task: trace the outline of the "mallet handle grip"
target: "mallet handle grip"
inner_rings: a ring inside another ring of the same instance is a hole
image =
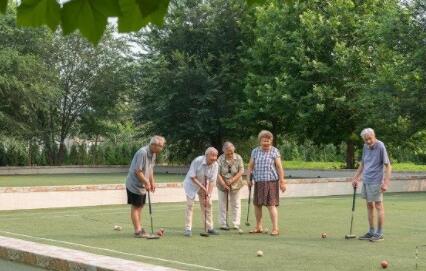
[[[355,210],[355,205],[356,193],[357,187],[354,187],[353,197],[352,208],[353,213]]]

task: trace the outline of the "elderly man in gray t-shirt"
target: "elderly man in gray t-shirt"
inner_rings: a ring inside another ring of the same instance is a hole
[[[146,234],[142,227],[141,218],[141,212],[146,200],[146,191],[155,192],[155,183],[153,171],[155,163],[156,155],[161,152],[165,144],[165,138],[160,136],[155,136],[150,139],[150,144],[139,149],[135,154],[132,160],[126,180],[126,187],[128,203],[131,205],[131,218],[134,228],[136,238],[144,237]]]
[[[366,128],[360,133],[365,143],[363,148],[362,159],[359,167],[353,179],[352,185],[357,188],[362,176],[362,182],[363,180],[361,195],[367,200],[368,219],[370,228],[367,233],[359,238],[361,240],[380,241],[384,240],[383,233],[384,215],[383,192],[387,191],[390,182],[391,174],[391,166],[385,146],[381,141],[377,140],[374,130],[370,128]],[[377,230],[374,226],[374,213],[375,209],[378,217],[377,222]]]

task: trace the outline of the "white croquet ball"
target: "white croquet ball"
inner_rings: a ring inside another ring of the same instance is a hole
[[[121,231],[122,229],[122,227],[118,225],[114,225],[114,228],[113,229],[117,231]]]

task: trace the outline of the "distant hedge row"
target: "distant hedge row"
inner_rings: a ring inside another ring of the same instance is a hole
[[[63,165],[124,165],[129,164],[134,154],[141,146],[136,144],[126,144],[128,143],[112,144],[109,143],[96,146],[88,146],[84,144],[74,145],[65,151],[64,161]],[[0,143],[0,166],[14,166],[37,165],[42,166],[49,165],[48,156],[45,149],[36,145],[30,146],[16,141],[11,143],[5,144]]]
[[[61,165],[126,165],[130,163],[134,153],[143,145],[140,143],[122,143],[114,144],[109,142],[97,145],[75,144],[70,148],[65,150],[64,163]],[[303,144],[297,144],[291,141],[284,141],[277,144],[284,160],[310,161],[329,162],[344,162],[346,145],[335,146],[331,144],[322,146],[317,146],[310,142],[306,142]],[[50,165],[48,159],[48,155],[46,149],[35,144],[31,145],[21,141],[13,140],[9,140],[4,142],[0,142],[0,166]],[[390,146],[388,151],[391,157],[394,162],[413,162],[422,164],[426,163],[426,155],[423,153],[414,152],[410,149]],[[248,161],[252,148],[256,146],[257,142],[252,142],[236,143],[237,152],[242,155],[245,161]],[[158,158],[158,162],[169,162],[175,164],[185,164],[194,157],[189,157],[184,161],[168,161],[169,154],[167,147],[163,154]],[[360,149],[356,155],[360,156]],[[57,151],[58,146],[53,146],[57,149],[53,151]]]

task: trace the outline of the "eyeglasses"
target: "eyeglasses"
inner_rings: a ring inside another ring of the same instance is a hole
[[[229,174],[232,173],[231,170],[231,165],[228,165],[228,172]]]

